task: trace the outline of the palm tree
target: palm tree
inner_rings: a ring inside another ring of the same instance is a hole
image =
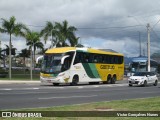
[[[5,63],[6,59],[6,49],[1,49],[0,52],[0,60],[4,61],[3,62],[3,66],[6,67],[6,63],[5,65],[6,61]]]
[[[30,54],[30,50],[27,50],[27,48],[24,49],[22,49],[20,54],[19,52],[18,58],[19,57],[23,57],[23,61],[24,73],[25,74],[27,70],[26,67],[26,58],[29,58]]]
[[[66,21],[67,20],[63,21],[62,25],[61,23],[57,23],[56,21],[55,26],[56,31],[57,29],[57,34],[58,40],[59,40],[57,44],[61,45],[62,46],[66,46],[66,40],[68,40],[71,45],[72,43],[73,38],[75,38],[75,34],[74,33],[77,29],[73,26],[68,26],[68,22]]]
[[[17,35],[15,36],[21,35],[19,36],[24,36],[24,32],[21,30],[26,29],[26,26],[24,24],[20,23],[16,23],[16,19],[13,15],[12,18],[11,16],[9,20],[7,20],[2,18],[1,21],[2,19],[2,28],[0,28],[0,32],[2,33],[6,33],[9,34],[10,38],[9,43],[9,77],[11,80],[11,47],[12,39],[12,35]]]
[[[41,30],[40,35],[43,36],[44,36],[45,44],[49,36],[51,36],[52,44],[51,42],[51,47],[55,46],[53,45],[56,44],[57,40],[56,34],[57,32],[54,25],[53,26],[52,22],[47,21],[45,28]]]
[[[78,43],[78,41],[80,37],[75,37],[75,35],[72,39],[71,37],[70,43],[72,47],[85,47],[83,45]]]
[[[39,48],[43,50],[43,44],[44,43],[40,42],[40,34],[37,32],[35,32],[28,30],[26,35],[27,43],[27,44],[32,51],[32,46],[33,48],[33,53],[34,51],[33,57],[34,55],[33,59],[34,58],[33,60],[35,61],[35,52],[37,48]]]
[[[24,67],[26,67],[25,59],[30,56],[30,51],[25,48],[26,49],[22,49],[21,52],[20,54],[19,52],[19,57],[23,57],[23,62],[24,60],[23,64],[24,62]]]
[[[12,44],[11,46],[11,55],[15,55],[15,50],[17,50],[15,47],[14,49]],[[6,50],[5,48],[6,54],[7,55],[9,55],[9,49],[10,49],[8,45],[6,45]]]

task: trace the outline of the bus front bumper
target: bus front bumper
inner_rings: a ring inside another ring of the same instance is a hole
[[[64,83],[64,79],[63,81],[62,77],[56,78],[46,78],[40,77],[41,83]]]

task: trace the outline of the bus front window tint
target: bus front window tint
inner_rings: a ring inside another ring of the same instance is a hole
[[[62,54],[54,54],[52,55],[45,55],[44,58],[42,65],[42,70],[41,68],[42,72],[49,73],[57,73],[61,72],[61,62]]]

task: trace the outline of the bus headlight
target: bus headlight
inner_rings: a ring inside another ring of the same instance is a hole
[[[61,77],[65,75],[65,73],[61,73],[57,76]]]

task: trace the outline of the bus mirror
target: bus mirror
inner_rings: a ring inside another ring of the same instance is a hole
[[[69,57],[69,55],[65,55],[67,56],[62,57],[61,62],[61,64],[64,64],[65,59]]]

